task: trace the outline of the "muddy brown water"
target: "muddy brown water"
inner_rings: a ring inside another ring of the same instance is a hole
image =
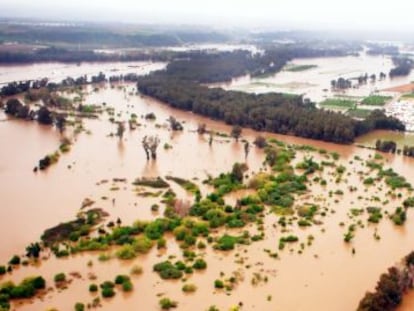
[[[52,286],[54,275],[59,272],[80,272],[82,279],[74,279],[67,290],[58,293],[54,290],[41,300],[36,298],[31,302],[15,306],[19,310],[45,310],[52,307],[62,310],[71,310],[77,301],[90,302],[95,297],[88,292],[88,284],[114,278],[117,274],[128,273],[134,264],[140,264],[145,271],[142,275],[133,279],[135,290],[127,296],[118,291],[116,297],[102,302],[103,310],[129,310],[134,309],[157,310],[160,293],[180,302],[178,310],[204,310],[215,303],[222,311],[242,301],[245,310],[353,310],[367,289],[373,289],[380,274],[414,248],[414,214],[409,210],[408,220],[404,227],[398,228],[385,218],[378,226],[369,225],[363,229],[358,229],[356,237],[351,246],[343,244],[343,237],[346,227],[339,227],[340,222],[350,223],[346,215],[350,207],[368,206],[371,202],[358,202],[354,195],[347,195],[338,202],[328,196],[328,192],[340,186],[324,188],[314,184],[310,200],[320,197],[322,204],[337,212],[322,220],[325,224],[304,229],[295,227],[290,231],[305,241],[308,235],[316,236],[313,245],[298,255],[299,245],[289,246],[281,252],[277,249],[281,231],[273,226],[279,218],[272,214],[266,215],[265,225],[266,239],[248,246],[240,246],[230,253],[219,253],[208,247],[204,254],[209,268],[204,272],[196,272],[187,281],[197,285],[198,289],[194,294],[184,294],[181,290],[182,282],[162,281],[152,270],[152,265],[172,254],[181,259],[181,253],[175,242],[169,238],[166,254],[155,250],[130,262],[122,262],[116,259],[101,263],[95,253],[82,254],[65,259],[50,258],[39,265],[19,268],[9,277],[1,277],[0,282],[10,278],[16,281],[33,274],[42,274]],[[207,123],[207,128],[229,134],[230,128],[222,123],[203,118],[190,113],[172,109],[152,99],[129,94],[135,90],[131,85],[124,89],[106,87],[94,93],[90,88],[85,103],[98,104],[105,102],[121,114],[115,119],[128,120],[132,112],[136,113],[142,126],[133,131],[127,130],[122,141],[109,135],[116,132],[116,126],[108,121],[110,115],[103,113],[98,120],[85,120],[84,127],[91,132],[78,134],[70,152],[61,156],[60,161],[45,172],[32,173],[32,169],[41,157],[58,149],[60,135],[55,130],[32,123],[13,120],[0,123],[0,139],[2,150],[0,154],[1,206],[1,237],[0,262],[6,262],[14,253],[21,254],[27,244],[38,239],[43,230],[63,221],[73,219],[85,198],[96,200],[95,207],[102,207],[110,213],[110,219],[121,218],[126,225],[137,219],[151,219],[155,217],[149,207],[159,199],[138,197],[131,183],[136,177],[172,175],[191,179],[198,184],[210,174],[215,175],[230,170],[233,163],[244,161],[243,145],[228,138],[216,136],[212,146],[208,145],[208,135],[201,136],[194,132],[199,123]],[[366,159],[373,151],[350,146],[345,146],[274,134],[264,134],[289,143],[311,145],[341,154],[341,162],[351,171],[359,169],[349,163],[357,155]],[[241,270],[244,280],[228,295],[224,292],[215,290],[213,284],[223,271],[228,278],[235,270]],[[384,155],[388,165],[414,183],[413,159],[398,156]],[[143,136],[155,133],[161,138],[157,161],[147,161],[141,146]],[[260,170],[264,157],[262,150],[252,148],[246,160],[251,174]],[[170,115],[184,122],[184,132],[173,133],[163,126]],[[268,281],[253,285],[251,280],[255,272],[268,277]],[[251,142],[259,133],[245,129],[241,137]],[[151,123],[139,117],[153,111],[158,118]],[[192,198],[177,186],[172,185],[180,198],[184,200]],[[264,248],[278,252],[281,259],[274,259],[265,254]],[[348,184],[340,185],[344,189],[351,184],[358,185],[359,179],[350,177]],[[127,179],[127,183],[113,183],[113,177]],[[91,271],[99,278],[95,282],[87,279]],[[380,242],[372,238],[376,228],[381,237]],[[171,150],[163,150],[164,142],[173,145]],[[375,190],[368,190],[368,194],[384,194]],[[202,185],[202,193],[207,193],[209,189]],[[230,203],[236,201],[237,197],[228,199]],[[243,256],[244,263],[236,263]],[[352,256],[351,247],[357,251]],[[93,261],[92,268],[86,264]]]

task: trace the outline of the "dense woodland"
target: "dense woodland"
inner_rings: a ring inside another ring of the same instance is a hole
[[[395,67],[390,70],[389,75],[390,77],[401,76],[405,76],[409,75],[411,71],[414,64],[413,60],[403,57],[394,57],[393,60]]]
[[[33,22],[35,23],[4,23],[0,24],[0,41],[16,42],[33,44],[50,44],[69,45],[93,47],[143,47],[176,46],[188,43],[211,42],[223,42],[229,40],[229,36],[224,33],[220,33],[211,29],[184,29],[179,27],[171,28],[142,25],[137,26],[120,24],[116,25],[112,24],[105,25],[101,24],[77,24],[73,23],[69,24],[45,24]]]
[[[216,119],[224,121],[229,124],[250,127],[254,129],[340,143],[352,143],[355,137],[375,129],[405,130],[404,125],[397,119],[385,116],[382,111],[376,110],[364,121],[358,121],[339,113],[317,109],[313,103],[306,102],[299,96],[271,93],[259,95],[213,88],[200,84],[208,82],[216,82],[228,80],[235,76],[248,73],[257,74],[264,74],[278,71],[286,62],[295,57],[308,55],[309,57],[318,55],[318,51],[302,49],[298,52],[295,48],[267,51],[262,55],[252,55],[246,52],[223,53],[212,55],[201,53],[195,57],[170,63],[166,70],[160,71],[138,79],[138,88],[141,93],[158,99],[176,108],[187,110]]]
[[[18,52],[0,51],[0,63],[26,63],[47,62],[51,61],[56,62],[72,63],[89,62],[125,61],[146,61],[150,60],[155,61],[169,61],[173,57],[180,56],[184,57],[186,53],[175,53],[166,51],[154,52],[149,53],[144,51],[135,51],[128,53],[120,54],[114,53],[108,54],[95,52],[91,50],[75,50],[63,48],[51,47],[49,48],[43,48],[32,51]]]

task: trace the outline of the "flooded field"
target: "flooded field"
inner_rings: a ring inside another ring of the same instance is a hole
[[[41,79],[47,77],[52,82],[59,82],[68,77],[72,77],[74,78],[86,75],[90,78],[90,76],[99,74],[101,71],[108,76],[125,74],[133,72],[137,74],[145,74],[155,70],[164,68],[166,64],[162,63],[138,62],[109,62],[107,63],[82,63],[78,64],[74,63],[70,64],[58,63],[40,63],[24,65],[6,65],[0,66],[0,85],[15,81],[21,81]]]
[[[162,215],[164,207],[161,203],[159,212],[154,212],[151,207],[160,201],[159,195],[143,195],[144,191],[155,193],[157,189],[141,189],[131,184],[137,178],[175,176],[190,180],[198,186],[203,197],[212,192],[213,188],[202,181],[230,171],[235,162],[246,162],[248,179],[260,172],[271,172],[263,163],[266,156],[263,150],[253,146],[252,142],[260,134],[288,144],[308,145],[314,148],[297,148],[292,167],[310,158],[319,163],[328,162],[323,168],[309,175],[306,192],[296,196],[294,208],[312,203],[319,206],[315,222],[310,226],[298,226],[296,214],[287,217],[292,224],[281,226],[281,215],[267,208],[263,218],[264,239],[245,245],[237,245],[233,251],[215,251],[211,245],[195,251],[207,262],[208,268],[185,277],[187,281],[162,280],[153,270],[153,264],[169,259],[182,260],[182,251],[173,237],[166,237],[167,249],[153,249],[147,254],[123,262],[115,257],[116,248],[104,251],[84,252],[57,260],[53,255],[37,264],[16,268],[11,275],[0,276],[0,282],[11,279],[17,282],[30,275],[44,275],[50,289],[44,296],[27,302],[18,302],[13,305],[17,310],[71,310],[76,302],[90,303],[99,295],[89,293],[88,285],[114,279],[117,274],[129,274],[134,265],[142,266],[143,274],[130,277],[135,289],[130,294],[119,291],[113,299],[101,299],[102,310],[127,310],[134,306],[143,306],[149,310],[157,310],[160,297],[169,297],[178,302],[178,310],[205,310],[213,304],[223,311],[237,305],[243,305],[242,310],[354,310],[365,292],[373,289],[380,274],[414,248],[414,214],[408,209],[406,224],[397,227],[388,217],[410,192],[405,189],[392,191],[382,181],[372,186],[362,186],[363,179],[373,173],[364,163],[374,159],[414,183],[414,159],[390,155],[374,156],[374,152],[354,145],[344,146],[287,136],[255,132],[244,128],[239,143],[227,136],[232,128],[221,123],[170,108],[157,101],[136,94],[136,85],[105,86],[98,89],[89,86],[85,92],[84,103],[104,107],[98,119],[83,119],[83,132],[77,134],[69,127],[65,134],[74,141],[70,151],[61,155],[59,161],[44,171],[32,172],[39,159],[58,148],[61,135],[57,130],[29,122],[7,119],[0,123],[0,169],[1,235],[0,263],[6,263],[13,254],[22,254],[29,243],[37,241],[45,229],[74,218],[87,198],[94,201],[93,207],[99,207],[109,213],[105,223],[119,219],[127,226],[138,220],[152,220]],[[157,160],[147,160],[141,142],[145,135],[155,135],[160,137]],[[366,211],[350,216],[351,209],[365,209],[373,205],[383,207],[384,217],[378,224],[367,222]],[[140,125],[134,130],[127,129],[121,140],[115,134],[118,126],[110,121],[111,117],[127,122],[134,113]],[[357,143],[368,144],[392,134],[410,142],[412,137],[386,132],[376,132],[360,139]],[[213,235],[218,237],[221,233],[240,234],[245,230],[257,234],[257,224],[251,223],[244,228],[238,229],[223,228],[214,230]],[[171,187],[180,201],[193,203],[194,196],[170,181]],[[66,290],[53,287],[53,277],[63,271],[71,280]],[[249,189],[230,193],[223,198],[233,206],[240,198],[257,191]],[[233,290],[215,289],[215,279],[236,278]],[[172,132],[166,120],[173,115],[185,128],[182,132]],[[217,133],[210,146],[208,134],[198,135],[197,128],[203,122],[210,131]],[[280,237],[294,234],[299,240],[280,249]],[[344,243],[344,235],[351,224],[357,226],[351,243]],[[184,293],[181,289],[184,283],[194,283],[198,290],[193,293]],[[246,158],[242,139],[251,143],[251,149]],[[155,113],[155,120],[148,120],[143,117],[149,113]],[[102,254],[111,255],[109,261],[98,260]],[[326,186],[319,183],[320,178],[326,180]],[[73,76],[82,70],[77,66]],[[339,158],[333,157],[332,152],[338,153]],[[339,166],[344,172],[338,175]],[[113,107],[113,115],[107,112]]]
[[[414,133],[404,133],[392,131],[378,130],[359,137],[356,140],[356,144],[360,144],[366,146],[375,147],[375,143],[378,139],[383,140],[391,140],[396,142],[398,147],[402,149],[405,145],[410,146],[414,145]]]
[[[323,58],[316,58],[294,59],[286,68],[297,66],[314,65],[315,67],[301,71],[294,71],[284,70],[270,77],[254,78],[247,76],[235,79],[229,83],[217,84],[226,89],[237,90],[256,93],[277,92],[299,94],[303,94],[305,98],[309,98],[313,101],[318,102],[336,96],[341,96],[364,97],[381,90],[409,83],[414,80],[414,73],[406,77],[390,78],[380,81],[378,80],[374,83],[368,83],[357,88],[352,88],[345,91],[331,91],[331,80],[337,79],[341,77],[347,79],[356,78],[367,73],[369,75],[374,74],[378,77],[381,71],[387,75],[393,66],[391,58],[387,56],[370,56],[363,52],[358,56]]]

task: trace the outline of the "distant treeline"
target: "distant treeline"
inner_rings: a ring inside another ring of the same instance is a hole
[[[371,44],[369,43],[367,44],[368,48],[367,54],[372,55],[390,55],[395,56],[399,54],[399,50],[398,46],[389,45],[385,45]]]
[[[177,54],[178,55],[182,53],[166,52],[152,52],[151,54],[144,52],[137,52],[137,51],[126,54],[108,53],[99,53],[92,51],[72,50],[53,47],[49,48],[44,48],[28,52],[8,52],[6,51],[0,52],[0,63],[25,63],[48,62],[64,62],[69,63],[92,62],[124,61],[146,61],[150,60],[157,61],[168,61]]]
[[[44,26],[40,24],[34,25],[9,24],[0,28],[0,40],[4,41],[37,44],[52,44],[57,43],[61,44],[95,46],[118,47],[143,47],[176,46],[187,43],[191,43],[214,42],[218,43],[228,41],[230,36],[211,30],[202,30],[158,29],[155,27],[145,26],[128,29],[128,27],[122,27],[107,25],[78,25],[56,26]]]
[[[364,121],[357,121],[343,114],[317,109],[314,104],[303,101],[301,96],[272,93],[258,95],[207,87],[199,83],[228,80],[232,77],[245,73],[264,74],[278,71],[288,60],[299,55],[319,56],[318,51],[306,50],[298,51],[292,48],[289,53],[287,49],[267,51],[262,55],[255,56],[239,51],[232,53],[222,53],[218,55],[212,55],[201,53],[195,57],[170,63],[166,70],[156,72],[138,79],[138,89],[141,93],[158,99],[176,108],[187,110],[216,119],[224,121],[229,124],[250,127],[256,130],[262,130],[284,134],[290,134],[303,137],[340,143],[351,143],[356,136],[366,133],[374,129],[382,129],[405,130],[405,126],[397,119],[385,116],[382,111],[376,110]]]
[[[389,73],[390,77],[399,76],[405,76],[409,75],[411,71],[414,64],[413,60],[403,57],[393,57],[393,62],[395,66],[395,67],[391,69]]]
[[[170,77],[176,80],[183,80],[201,83],[210,83],[228,81],[235,77],[249,74],[253,76],[267,75],[276,73],[280,71],[286,63],[294,58],[342,56],[347,55],[347,51],[340,49],[313,49],[300,45],[286,45],[280,47],[266,50],[262,53],[254,54],[248,51],[242,50],[238,50],[231,52],[211,53],[201,52],[187,52],[186,55],[180,55],[181,59],[173,61],[169,64],[163,76]]]

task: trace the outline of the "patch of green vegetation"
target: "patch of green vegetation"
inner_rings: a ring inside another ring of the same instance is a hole
[[[175,301],[173,301],[170,299],[165,297],[161,299],[160,298],[159,304],[162,310],[168,310],[172,308],[176,308],[178,305],[179,304]]]
[[[76,220],[75,220],[60,224],[56,226],[46,230],[41,237],[42,241],[47,245],[52,245],[59,242],[64,241],[70,240],[75,241],[81,236],[85,236],[89,234],[93,227],[101,222],[103,218],[107,216],[107,213],[100,209],[91,209],[91,210],[84,212],[79,213]]]
[[[100,285],[101,291],[101,293],[102,297],[106,298],[110,298],[116,295],[114,289],[115,285],[113,282],[109,281],[105,281]]]
[[[296,168],[299,169],[304,170],[304,174],[307,175],[311,174],[318,170],[320,170],[320,167],[318,163],[314,161],[313,162],[313,157],[305,157],[303,161],[298,163],[297,162]]]
[[[136,186],[143,186],[155,188],[168,188],[169,186],[169,184],[160,177],[156,177],[158,178],[137,178],[132,184]]]
[[[355,108],[354,109],[350,109],[345,113],[351,117],[355,118],[364,119],[368,117],[372,112],[372,110],[371,109]]]
[[[299,207],[297,212],[300,217],[303,217],[307,219],[308,220],[312,220],[312,219],[318,210],[318,206],[314,204],[305,204]]]
[[[375,181],[375,179],[371,177],[367,177],[369,178],[364,179],[363,184],[366,185],[373,185]]]
[[[375,223],[379,223],[379,222],[382,218],[382,216],[381,209],[376,207],[369,207],[368,206],[367,211],[369,214],[368,222]]]
[[[95,105],[81,105],[83,104],[79,105],[79,110],[81,113],[88,114],[98,113],[102,111],[100,107],[101,106]]]
[[[406,198],[403,202],[403,206],[406,208],[410,207],[414,207],[414,197],[410,197]]]
[[[408,99],[413,99],[414,97],[414,93],[407,93],[409,94],[405,94],[401,97],[403,98]]]
[[[10,281],[4,283],[0,285],[0,310],[10,310],[10,301],[18,299],[28,299],[34,297],[38,291],[46,289],[46,281],[40,276],[35,277],[28,277],[23,280],[19,285],[15,285],[14,283]]]
[[[370,95],[362,100],[361,104],[363,105],[376,106],[384,106],[388,101],[392,99],[393,98],[389,96],[375,95]]]
[[[285,244],[288,243],[293,243],[298,241],[299,240],[297,236],[291,235],[287,235],[289,236],[281,237],[279,240],[279,250],[283,250],[285,248]]]
[[[193,284],[184,284],[182,288],[182,291],[186,293],[192,293],[196,291],[197,290],[197,286]]]
[[[196,270],[203,270],[207,268],[207,262],[206,264],[205,260],[201,259],[197,259],[194,263],[192,267],[193,268]]]
[[[244,172],[247,171],[247,166],[243,163],[235,163],[233,166],[232,171],[228,173],[221,173],[217,178],[207,180],[207,183],[211,185],[216,189],[215,194],[221,197],[222,196],[233,191],[244,188],[242,183],[244,176]]]
[[[319,106],[323,108],[332,109],[355,109],[356,107],[356,101],[348,99],[336,98],[329,98],[331,99],[327,99],[319,103]]]
[[[98,291],[98,287],[97,284],[90,284],[89,287],[89,292],[94,293],[92,292],[96,292]]]
[[[197,185],[194,183],[188,180],[182,178],[170,176],[167,176],[166,179],[169,180],[173,181],[185,189],[185,190],[194,194],[198,193],[200,191]]]
[[[226,234],[219,238],[214,246],[215,249],[226,251],[231,250],[233,250],[235,246],[235,244],[239,243],[240,240],[239,237],[232,236],[227,234]]]
[[[65,273],[59,273],[55,275],[54,278],[54,282],[57,283],[65,282],[66,281],[66,277]]]
[[[133,238],[131,243],[125,244],[116,252],[116,256],[120,259],[125,260],[129,260],[134,258],[139,254],[143,254],[148,252],[152,248],[154,243],[147,237],[145,236],[139,236],[135,238]]]
[[[299,72],[304,71],[318,67],[317,65],[313,65],[309,64],[307,65],[291,65],[286,67],[285,69],[286,71],[295,72]]]
[[[224,288],[224,282],[221,280],[218,279],[214,281],[214,287],[218,289],[220,289]]]
[[[164,261],[153,266],[153,271],[157,272],[162,279],[179,279],[183,276],[183,272],[186,268],[186,265],[181,262],[176,262],[178,263],[174,264],[169,261]]]
[[[399,207],[397,208],[396,208],[395,212],[390,216],[395,225],[402,225],[405,223],[407,216],[406,217],[406,212],[404,208]]]
[[[348,243],[352,241],[351,240],[355,237],[355,234],[354,233],[356,228],[354,224],[353,224],[348,227],[348,231],[344,234],[344,241]]]

